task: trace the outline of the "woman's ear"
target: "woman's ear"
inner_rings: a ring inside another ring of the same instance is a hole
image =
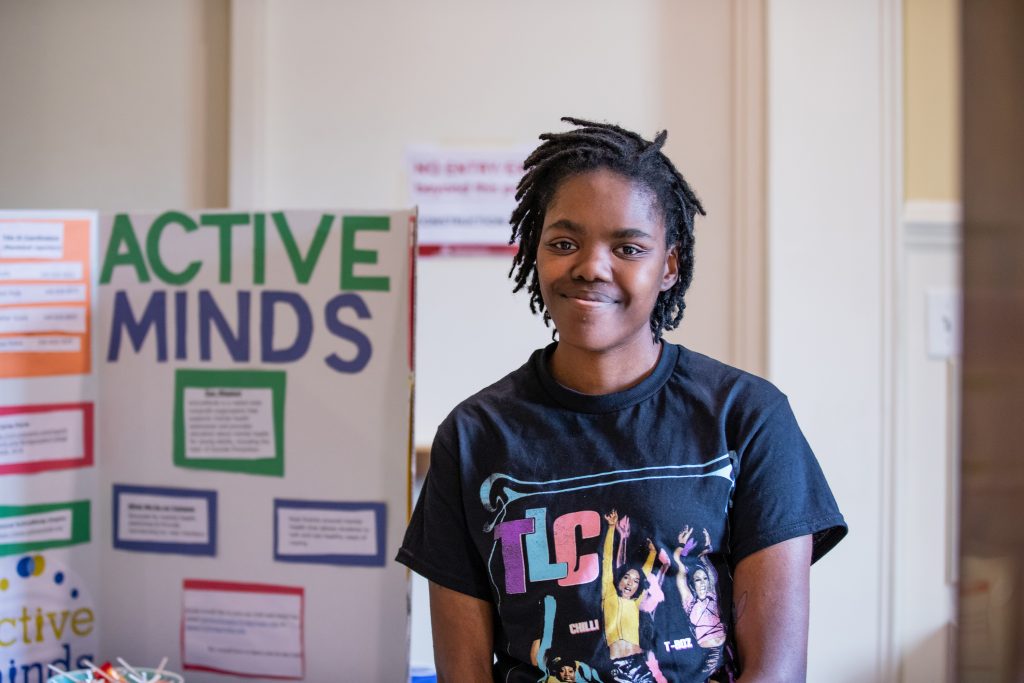
[[[664,273],[660,288],[662,292],[666,291],[676,284],[679,276],[678,249],[678,244],[667,251]]]

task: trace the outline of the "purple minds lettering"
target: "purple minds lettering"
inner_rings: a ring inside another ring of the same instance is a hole
[[[585,584],[598,579],[600,563],[597,553],[579,554],[577,546],[577,528],[582,539],[599,537],[602,520],[598,512],[591,510],[571,512],[558,517],[553,521],[551,534],[554,547],[555,562],[551,562],[551,551],[548,535],[546,508],[534,508],[526,510],[524,519],[504,521],[494,528],[494,539],[501,542],[505,576],[505,589],[508,594],[526,593],[527,572],[531,583],[556,580],[561,587]]]

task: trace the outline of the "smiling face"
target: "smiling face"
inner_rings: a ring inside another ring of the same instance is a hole
[[[636,594],[640,584],[640,576],[638,571],[634,569],[629,569],[621,577],[618,584],[618,591],[621,598],[632,599]]]
[[[569,177],[562,182],[547,208],[537,251],[537,273],[544,302],[559,334],[559,343],[592,352],[605,352],[623,349],[635,344],[653,344],[650,317],[659,293],[668,289],[675,283],[678,271],[675,250],[666,249],[664,220],[654,195],[643,186],[609,170],[601,169]]]
[[[558,672],[558,680],[563,683],[574,683],[576,679],[576,672],[574,667],[566,665],[561,667]]]
[[[694,589],[699,600],[703,600],[708,595],[709,579],[708,574],[702,569],[697,569],[694,573],[693,579],[694,585]]]

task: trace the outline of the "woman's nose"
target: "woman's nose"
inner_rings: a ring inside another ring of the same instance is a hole
[[[611,254],[605,249],[599,245],[582,247],[577,251],[571,274],[573,278],[586,281],[609,281],[611,276]]]

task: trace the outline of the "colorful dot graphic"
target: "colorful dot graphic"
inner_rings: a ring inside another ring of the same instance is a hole
[[[16,562],[16,571],[19,577],[23,579],[28,579],[42,576],[46,568],[46,563],[45,559],[42,555],[23,556]],[[62,571],[55,571],[51,577],[54,583],[59,586],[64,584],[67,578],[66,574]],[[7,577],[0,577],[0,592],[8,590],[12,584]],[[78,589],[72,586],[69,591],[71,599],[76,599],[80,596]]]
[[[32,576],[41,576],[45,570],[45,558],[40,555],[22,557],[18,562],[16,566],[16,570],[19,576],[23,578],[28,578]]]

